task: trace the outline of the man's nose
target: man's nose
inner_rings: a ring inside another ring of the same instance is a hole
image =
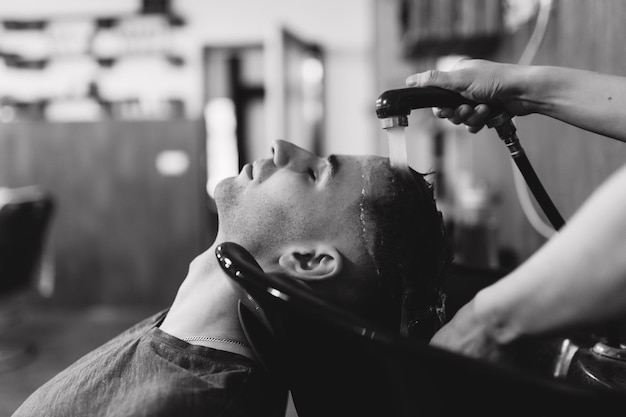
[[[274,140],[272,144],[273,161],[276,166],[280,168],[284,167],[295,170],[303,169],[307,162],[315,156],[307,151],[289,142],[282,140]]]

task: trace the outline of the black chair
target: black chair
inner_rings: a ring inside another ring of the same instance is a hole
[[[240,297],[239,316],[246,335],[258,357],[268,371],[284,382],[291,392],[298,417],[345,416],[455,416],[464,415],[503,416],[544,416],[565,415],[580,416],[611,411],[626,406],[626,396],[621,392],[585,386],[542,376],[504,364],[495,364],[462,356],[415,341],[376,326],[315,296],[312,292],[295,281],[265,274],[251,255],[236,243],[226,242],[217,247],[216,256]]]
[[[29,299],[29,295],[34,293],[33,289],[43,258],[48,229],[54,210],[54,202],[52,196],[37,186],[29,186],[17,188],[0,188],[0,371],[11,369],[24,363],[33,353],[32,346],[21,340],[11,340],[8,335],[20,320],[22,309]]]

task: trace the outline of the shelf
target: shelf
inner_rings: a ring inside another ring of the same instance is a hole
[[[173,80],[180,79],[179,75],[186,65],[185,44],[179,36],[186,21],[176,13],[145,13],[99,16],[59,16],[48,19],[17,20],[13,19],[0,20],[0,59],[5,65],[0,67],[0,74],[4,82],[0,84],[0,103],[3,107],[3,122],[12,115],[19,119],[23,116],[37,118],[45,118],[46,110],[56,103],[95,99],[106,117],[114,117],[126,114],[122,109],[138,107],[134,103],[143,103],[147,108],[134,113],[141,115],[162,107],[163,113],[177,117],[186,103],[171,105],[183,101],[171,93]],[[128,82],[123,78],[136,77],[140,72],[146,73],[146,66],[149,77],[142,77],[135,83]],[[146,82],[152,82],[148,101],[146,95]],[[100,96],[99,91],[114,94]],[[162,104],[154,105],[160,98]]]
[[[503,6],[501,0],[402,0],[402,5],[400,21],[403,48],[405,57],[436,56],[455,54],[475,56],[483,56],[494,48],[502,36],[504,27],[503,16]]]
[[[0,19],[0,25],[4,30],[16,31],[35,30],[42,31],[46,29],[51,22],[63,22],[84,21],[93,22],[96,28],[101,29],[109,29],[114,27],[121,22],[131,19],[153,18],[156,17],[161,18],[168,23],[169,27],[183,27],[186,23],[185,19],[181,16],[174,13],[163,14],[155,13],[139,13],[135,14],[131,14],[104,16],[78,16],[74,15],[60,16],[48,19]]]

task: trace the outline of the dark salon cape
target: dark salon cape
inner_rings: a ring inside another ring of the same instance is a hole
[[[141,322],[85,356],[53,378],[33,393],[13,415],[13,417],[34,416],[82,417],[89,416],[148,416],[152,417],[217,416],[285,416],[287,393],[266,374],[258,363],[244,356],[224,351],[189,344],[162,331],[158,327],[167,312],[163,311]]]

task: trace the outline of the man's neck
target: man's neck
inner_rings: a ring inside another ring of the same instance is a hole
[[[216,338],[232,341],[247,342],[238,319],[237,303],[238,299],[226,275],[221,269],[215,256],[215,247],[212,246],[191,263],[187,277],[181,285],[174,301],[166,317],[160,327],[164,332],[181,339],[188,337]],[[194,341],[188,343],[203,345],[214,348],[251,356],[250,349],[246,349],[235,343],[226,343],[209,340]]]

